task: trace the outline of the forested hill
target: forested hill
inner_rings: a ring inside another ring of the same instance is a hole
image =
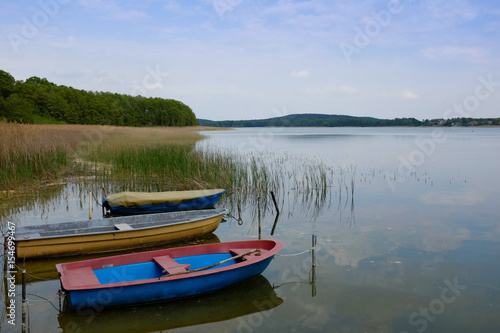
[[[202,119],[198,119],[199,123],[204,126],[225,127],[259,127],[272,126],[295,127],[305,127],[309,126],[324,127],[359,126],[369,127],[380,126],[419,126],[421,122],[413,118],[399,118],[392,120],[372,118],[373,117],[359,117],[343,115],[339,115],[313,114],[295,114],[279,117],[257,120],[243,120],[233,121],[229,120],[223,121],[213,121]]]
[[[495,125],[500,125],[500,118],[463,118],[441,119],[428,119],[421,121],[411,118],[380,119],[369,117],[359,117],[343,115],[316,114],[312,113],[310,114],[293,114],[274,118],[255,120],[236,120],[214,121],[203,119],[198,119],[200,125],[204,126],[221,127],[266,127],[270,126],[289,127],[341,127],[345,126],[362,127],[403,126],[477,126],[482,125],[486,126]]]
[[[0,119],[25,123],[56,123],[79,124],[97,124],[127,126],[186,126],[199,125],[196,117],[190,107],[177,100],[126,95],[107,92],[97,92],[81,90],[49,82],[47,79],[34,76],[24,81],[16,81],[12,75],[0,69]]]

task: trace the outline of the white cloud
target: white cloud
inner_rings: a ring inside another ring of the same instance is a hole
[[[438,1],[428,0],[424,2],[424,3],[428,12],[430,16],[441,20],[450,20],[467,21],[475,19],[479,15],[479,10],[478,6],[470,4],[465,0],[443,1]]]
[[[152,83],[149,83],[144,85],[145,88],[151,90],[157,89],[161,89],[163,88],[163,84],[160,82],[156,82]]]
[[[455,59],[468,61],[473,62],[479,62],[486,58],[489,52],[483,48],[475,47],[468,47],[448,46],[446,47],[430,47],[420,50],[420,54],[424,57],[430,59],[435,59],[444,60]]]
[[[476,204],[484,199],[482,194],[476,191],[470,190],[465,190],[461,191],[448,191],[434,192],[423,194],[418,199],[423,203],[429,205],[456,206],[467,206]]]
[[[307,87],[306,90],[307,93],[313,95],[320,95],[336,93],[341,94],[349,94],[356,93],[357,89],[353,87],[346,85],[336,85],[330,84],[332,85],[326,85],[318,87]]]
[[[402,92],[402,94],[403,98],[408,99],[416,99],[420,98],[420,96],[414,92],[413,92],[409,90],[406,90]]]
[[[20,79],[36,75],[56,83],[94,91],[107,91],[130,94],[136,84],[153,96],[178,99],[195,108],[197,115],[210,119],[247,119],[268,112],[277,106],[294,106],[290,113],[306,112],[312,108],[318,112],[329,113],[334,109],[353,115],[366,115],[382,118],[407,117],[440,118],[447,107],[467,96],[478,75],[497,72],[500,47],[495,41],[500,37],[498,18],[500,3],[474,3],[461,0],[438,2],[428,0],[405,2],[401,14],[391,16],[390,25],[384,26],[351,64],[347,64],[337,45],[343,40],[354,45],[355,29],[365,29],[363,18],[385,9],[387,4],[371,0],[362,2],[300,1],[283,0],[272,2],[227,1],[236,5],[233,11],[225,13],[225,20],[220,20],[210,0],[191,2],[171,0],[157,1],[79,0],[66,2],[55,19],[31,35],[21,18],[26,17],[31,20],[34,8],[27,10],[25,6],[9,4],[0,15],[3,19],[0,27],[0,53],[3,69]],[[479,117],[497,117],[500,95],[494,94],[473,115]],[[143,80],[156,65],[172,74],[162,81]],[[9,33],[19,35],[23,40],[15,54]]]
[[[119,20],[130,20],[147,17],[147,15],[145,12],[135,9],[126,9],[121,6],[123,6],[122,2],[113,1],[95,0],[80,0],[80,5],[84,8],[93,13],[100,13],[108,18]]]
[[[310,75],[309,71],[305,70],[301,70],[299,71],[295,71],[291,73],[291,76],[294,77],[302,78],[303,77],[309,77]]]

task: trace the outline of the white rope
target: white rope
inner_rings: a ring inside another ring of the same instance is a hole
[[[295,254],[281,254],[277,253],[276,255],[279,256],[287,257],[296,256],[309,252],[315,249],[315,247],[313,247],[309,249]]]

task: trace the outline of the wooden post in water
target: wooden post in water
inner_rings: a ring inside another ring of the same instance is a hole
[[[260,197],[258,197],[258,228],[258,238],[260,241],[261,237],[261,218],[260,201]]]
[[[238,210],[238,224],[241,225],[243,224],[243,220],[241,214],[242,214],[241,203],[241,193],[242,189],[240,186],[238,189],[237,210]]]
[[[4,248],[4,254],[3,258],[4,262],[4,280],[8,279],[7,278],[8,265],[7,261],[8,255],[8,245],[7,236],[4,237],[4,242],[2,243]],[[5,289],[7,294],[7,292],[8,288],[6,287]],[[7,296],[5,299],[7,300]]]
[[[279,215],[278,213],[275,218],[271,232],[271,236],[274,235],[274,232],[278,221]]]
[[[106,196],[104,187],[102,187],[102,199],[106,198],[104,197]],[[103,204],[102,207],[102,215],[105,216],[105,208]],[[102,204],[102,201],[101,202]]]
[[[317,241],[317,238],[313,233],[312,238],[312,246],[311,250],[312,254],[312,266],[310,279],[311,279],[310,283],[312,287],[312,296],[313,298],[316,294],[316,290],[315,281],[316,280],[315,273],[316,264],[315,249]]]
[[[313,268],[316,267],[315,254],[315,248],[317,240],[317,238],[313,233],[312,238],[312,246],[311,250],[312,256],[312,264]]]
[[[92,218],[92,192],[90,192],[89,195],[89,220],[93,219]]]
[[[271,193],[271,196],[276,209],[277,215],[281,214],[280,213],[277,203],[275,196],[273,192],[274,191],[269,192]]]
[[[26,282],[25,284],[26,271],[24,268],[22,271],[22,332],[25,333],[26,331],[26,310],[27,306],[26,295]]]

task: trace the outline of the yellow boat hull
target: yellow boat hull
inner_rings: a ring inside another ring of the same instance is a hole
[[[18,258],[31,258],[40,257],[63,256],[92,253],[101,252],[107,252],[144,247],[160,244],[165,244],[201,236],[212,232],[217,229],[223,218],[223,214],[205,219],[179,224],[162,226],[139,230],[134,230],[118,231],[113,233],[93,234],[79,235],[53,238],[18,240],[16,242],[16,250]]]

